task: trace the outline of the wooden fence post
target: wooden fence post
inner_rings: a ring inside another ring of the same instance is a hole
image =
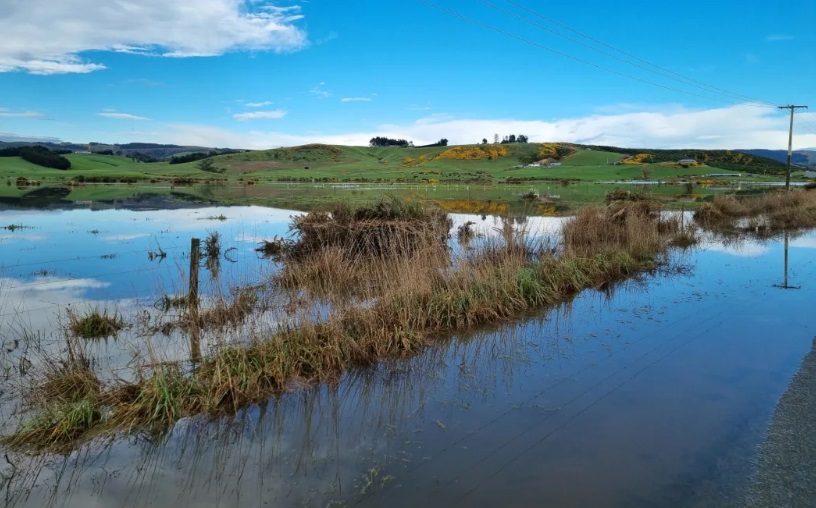
[[[190,331],[191,359],[192,363],[199,363],[202,358],[200,343],[200,334],[198,308],[199,302],[198,288],[200,259],[200,240],[194,237],[191,241],[189,283],[188,306],[188,315]]]

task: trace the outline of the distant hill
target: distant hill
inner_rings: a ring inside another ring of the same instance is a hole
[[[799,150],[793,152],[792,163],[799,166],[806,167],[816,167],[816,148],[813,149]],[[740,152],[748,154],[761,156],[775,160],[787,164],[787,150],[747,149],[749,150],[739,150]]]
[[[29,142],[24,141],[4,142],[0,141],[0,149],[7,148],[40,145],[55,151],[86,152],[112,154],[127,157],[135,157],[144,159],[167,160],[176,155],[198,152],[209,152],[213,151],[224,154],[240,152],[233,149],[196,146],[184,146],[168,144],[146,143],[109,144],[92,142],[87,144],[33,141]]]

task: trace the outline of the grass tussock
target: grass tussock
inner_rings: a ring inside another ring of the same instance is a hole
[[[125,327],[125,323],[121,317],[116,313],[109,315],[107,310],[101,311],[98,309],[91,310],[88,314],[81,316],[73,309],[69,309],[67,313],[68,323],[68,327],[70,331],[74,336],[88,339],[101,339],[115,336]]]
[[[662,219],[657,203],[646,201],[638,201],[630,204],[617,202],[607,207],[597,208],[587,208],[579,211],[573,220],[567,222],[564,227],[564,249],[567,256],[585,256],[608,253],[625,252],[636,259],[648,258],[664,249],[667,234],[676,232],[679,227],[679,222],[672,219]]]
[[[459,259],[452,259],[446,243],[405,250],[399,244],[381,243],[372,251],[358,248],[361,233],[354,230],[355,239],[348,244],[341,233],[305,232],[342,239],[300,257],[288,258],[276,284],[302,296],[304,288],[317,288],[327,294],[340,295],[354,285],[358,294],[346,299],[338,296],[322,319],[298,319],[263,335],[256,331],[247,343],[222,347],[203,359],[195,370],[175,365],[161,365],[137,375],[134,382],[117,381],[101,390],[78,392],[77,400],[62,399],[56,408],[44,407],[7,442],[21,446],[65,446],[107,431],[161,430],[169,428],[181,418],[202,414],[225,415],[298,386],[336,382],[345,371],[412,354],[457,331],[517,318],[530,310],[565,302],[587,288],[598,288],[659,266],[662,254],[678,229],[677,222],[664,219],[654,206],[638,203],[585,210],[565,225],[561,251],[531,248],[522,231],[506,226],[498,240],[481,246]],[[358,221],[399,222],[387,207],[372,217],[370,208],[320,220],[319,224],[352,224]],[[200,318],[222,323],[250,313],[255,302],[237,296],[232,304],[235,314],[200,312]],[[398,209],[403,219],[424,221],[426,211]],[[361,241],[382,242],[382,228],[366,229],[375,238]],[[382,251],[384,244],[393,251]]]
[[[816,227],[816,192],[809,190],[793,190],[789,192],[781,191],[769,192],[759,196],[742,198],[732,195],[718,195],[710,202],[704,203],[695,214],[695,220],[705,228],[723,231],[737,231],[744,229],[777,231],[801,229]]]
[[[394,255],[406,255],[430,245],[444,245],[451,224],[446,214],[436,209],[423,207],[420,203],[411,203],[392,197],[381,200],[373,206],[353,209],[347,205],[339,205],[331,212],[314,212],[294,218],[291,228],[297,239],[288,250],[289,258],[302,259],[328,249],[338,249],[354,257],[380,257]]]

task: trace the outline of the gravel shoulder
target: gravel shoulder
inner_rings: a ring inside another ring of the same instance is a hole
[[[749,508],[811,508],[816,506],[816,338],[810,353],[805,358],[799,371],[780,400],[768,432],[767,438],[760,451],[757,472],[746,503]]]

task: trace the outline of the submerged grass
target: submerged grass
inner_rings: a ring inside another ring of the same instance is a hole
[[[483,245],[459,259],[452,259],[446,241],[440,242],[438,226],[433,226],[433,235],[406,249],[405,223],[448,221],[445,215],[386,202],[384,206],[355,211],[337,210],[334,215],[295,223],[307,237],[299,255],[285,258],[283,270],[273,285],[297,295],[333,296],[331,309],[319,319],[304,315],[267,332],[254,330],[246,343],[223,346],[202,360],[197,369],[163,364],[137,372],[133,381],[117,381],[97,390],[78,391],[78,400],[62,400],[57,406],[45,405],[6,442],[16,446],[43,449],[71,446],[107,431],[152,431],[168,429],[181,418],[202,414],[214,415],[230,414],[298,386],[336,382],[345,371],[416,353],[434,341],[461,330],[513,319],[528,311],[566,301],[587,288],[602,288],[610,283],[660,266],[661,256],[680,226],[674,219],[665,219],[653,205],[639,203],[584,210],[565,225],[561,250],[534,249],[512,225],[503,228],[503,242]],[[248,316],[256,303],[249,294],[235,296],[232,313],[207,316],[213,322],[228,322],[232,316]],[[323,245],[314,238],[329,239]]]

